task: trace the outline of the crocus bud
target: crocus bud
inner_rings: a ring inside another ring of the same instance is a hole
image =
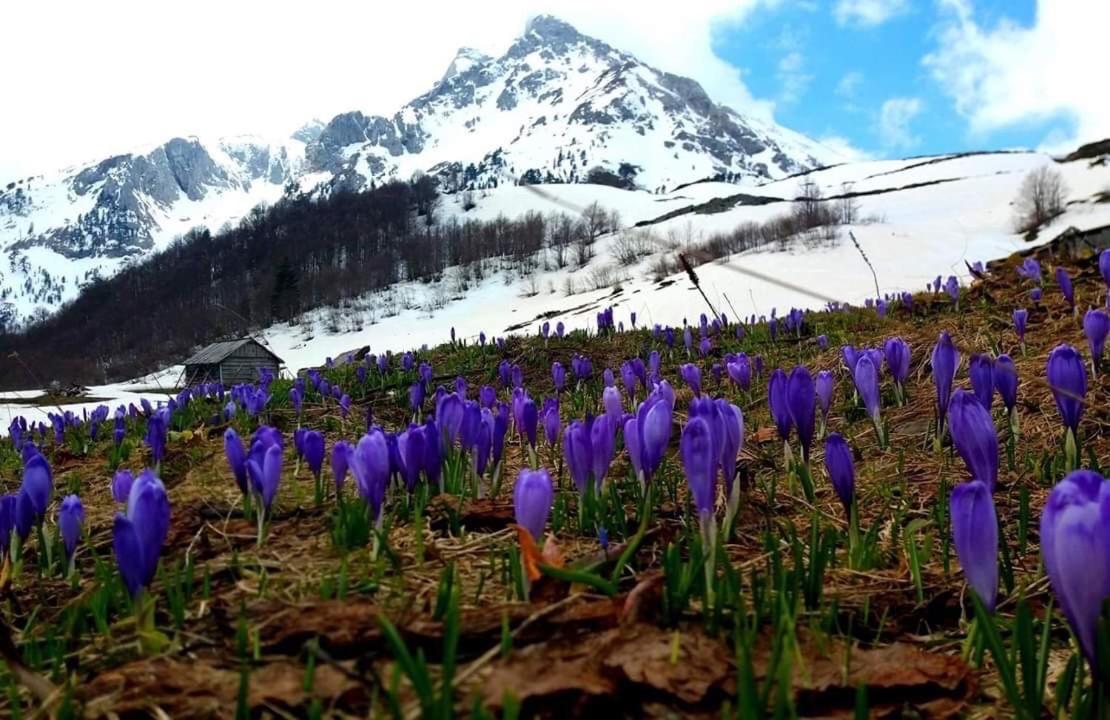
[[[113,548],[122,579],[132,597],[136,597],[154,580],[162,547],[168,533],[170,518],[170,507],[163,483],[150,471],[146,470],[134,481],[128,501],[126,514],[117,514],[113,527]]]
[[[695,364],[687,363],[680,366],[679,371],[682,379],[689,388],[694,392],[695,396],[700,396],[701,392],[701,371]]]
[[[817,403],[821,410],[821,418],[828,422],[829,414],[829,407],[832,403],[833,389],[836,384],[836,380],[831,372],[827,370],[823,370],[817,374],[817,379],[814,383],[814,389],[817,394]]]
[[[602,402],[606,415],[610,416],[614,421],[618,421],[622,418],[624,414],[621,395],[619,389],[615,386],[609,386],[604,389],[602,396]]]
[[[43,517],[49,504],[53,489],[52,473],[49,465],[44,457],[40,454],[35,454],[24,466],[21,490],[28,496],[36,517]]]
[[[348,457],[348,464],[353,475],[360,494],[370,507],[372,516],[376,522],[380,520],[382,507],[390,472],[390,461],[389,444],[383,432],[379,429],[375,428],[361,438]]]
[[[1000,356],[995,360],[994,369],[994,376],[995,386],[1008,412],[1012,412],[1015,405],[1018,385],[1018,380],[1016,368],[1010,356],[1005,354]]]
[[[546,469],[530,470],[526,469],[521,472],[514,486],[513,498],[516,523],[525,529],[537,540],[542,536],[553,502],[553,489],[550,475]]]
[[[1020,342],[1024,342],[1028,318],[1028,311],[1024,309],[1015,309],[1013,312],[1013,321],[1015,332]]]
[[[788,440],[792,425],[792,421],[787,393],[788,378],[782,368],[777,368],[771,375],[768,387],[768,400],[772,416],[779,436],[784,441]]]
[[[1065,268],[1061,267],[1057,267],[1055,271],[1055,277],[1064,298],[1070,308],[1074,308],[1074,291],[1072,281]]]
[[[346,477],[348,469],[348,459],[351,448],[347,442],[340,440],[333,444],[331,459],[331,466],[333,474],[333,478],[337,493],[341,493]]]
[[[1040,522],[1040,543],[1045,569],[1058,603],[1077,638],[1084,654],[1093,667],[1097,667],[1097,632],[1104,599],[1110,594],[1110,484],[1098,473],[1088,470],[1078,470],[1067,475],[1052,491],[1046,501]]]
[[[680,453],[686,478],[698,513],[703,519],[713,514],[714,507],[715,485],[717,459],[714,454],[712,431],[706,419],[700,416],[692,416],[685,427],[680,438]]]
[[[931,355],[932,372],[936,390],[938,417],[941,427],[945,420],[953,382],[959,362],[959,354],[953,344],[950,335],[945,330],[940,335]],[[942,428],[938,427],[938,432]]]
[[[534,449],[537,443],[538,409],[535,403],[530,397],[523,401],[522,408],[522,421],[524,433],[530,446]]]
[[[786,395],[791,421],[797,429],[799,440],[802,446],[802,452],[803,462],[808,462],[815,426],[816,391],[813,379],[809,371],[803,366],[797,366],[791,373],[788,379]]]
[[[900,338],[896,337],[885,340],[883,347],[886,363],[894,382],[900,386],[904,384],[908,376],[910,367],[910,349],[908,344]]]
[[[854,464],[851,450],[844,438],[838,433],[830,433],[826,441],[824,462],[833,488],[844,507],[846,514],[850,515],[851,507],[854,497]]]
[[[1110,288],[1110,253],[1105,249],[1100,252],[1098,260],[1099,270],[1105,284]]]
[[[85,520],[85,513],[79,497],[75,495],[69,495],[62,500],[59,507],[57,521],[67,559],[72,558],[81,534],[82,527]]]
[[[237,433],[230,427],[224,434],[224,446],[226,458],[237,485],[243,495],[248,492],[247,478],[246,455],[242,442]]]
[[[1078,432],[1078,426],[1084,407],[1084,400],[1087,389],[1087,380],[1084,364],[1079,353],[1070,345],[1060,344],[1050,353],[1047,364],[1046,375],[1064,425],[1074,433]]]
[[[968,374],[970,378],[975,397],[989,412],[992,404],[994,389],[994,362],[988,354],[973,354],[969,360]]]
[[[564,367],[560,362],[557,361],[552,364],[552,371],[553,383],[556,391],[559,392],[565,387],[566,379],[566,371]]]
[[[272,444],[266,446],[261,458],[257,457],[253,447],[251,456],[247,461],[247,470],[252,482],[252,486],[255,493],[259,498],[263,507],[268,511],[276,495],[281,478],[282,450],[280,444]],[[261,441],[256,441],[255,445],[260,444]]]
[[[315,430],[309,430],[304,437],[304,459],[308,464],[308,468],[316,478],[320,478],[320,472],[324,466],[324,436]]]
[[[590,434],[590,427],[584,422],[576,420],[568,425],[563,434],[564,454],[568,471],[580,494],[585,494],[589,488],[592,459],[592,452]]]
[[[989,412],[973,395],[959,388],[952,396],[949,407],[948,415],[953,443],[971,474],[973,479],[983,481],[992,492],[997,479],[999,463],[998,454],[998,440],[995,426]]]
[[[857,362],[853,376],[857,390],[863,402],[868,414],[878,428],[880,413],[880,394],[878,374],[876,366],[868,354],[862,354]]]
[[[620,418],[615,418],[609,415],[602,415],[595,418],[590,428],[591,469],[595,483],[599,486],[607,475],[607,471],[615,453],[615,439],[617,424]]]
[[[111,482],[111,493],[114,501],[121,504],[126,503],[134,480],[131,472],[126,469],[118,469],[115,473]],[[245,466],[243,470],[244,479],[243,483],[245,487]]]
[[[1088,340],[1093,366],[1096,370],[1100,365],[1108,334],[1110,334],[1110,316],[1101,310],[1096,309],[1086,312],[1083,324],[1085,334]]]
[[[990,487],[986,482],[976,479],[956,486],[952,491],[950,499],[950,514],[954,547],[968,583],[988,610],[993,611],[996,605],[998,581],[998,527],[994,503]],[[973,404],[978,405],[977,401],[971,400]]]

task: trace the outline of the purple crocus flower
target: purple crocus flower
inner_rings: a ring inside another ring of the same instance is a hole
[[[596,487],[600,488],[605,479],[607,472],[615,453],[616,431],[620,417],[615,418],[609,415],[600,415],[594,419],[590,427],[591,468],[594,482]]]
[[[715,494],[716,471],[718,460],[714,452],[713,434],[709,423],[703,416],[691,416],[682,433],[680,440],[680,453],[686,478],[692,494],[697,511],[703,522],[713,514]]]
[[[1092,359],[1092,366],[1096,372],[1100,364],[1107,338],[1110,333],[1110,316],[1098,309],[1092,309],[1085,314],[1083,323],[1084,331],[1088,341]]]
[[[538,413],[538,409],[535,402],[530,398],[526,398],[522,405],[521,416],[524,434],[527,439],[529,446],[534,450],[537,443]]]
[[[561,392],[565,386],[566,382],[566,371],[563,365],[560,362],[556,361],[552,364],[552,372],[553,382],[556,392]]]
[[[57,521],[67,559],[72,559],[85,521],[85,512],[79,497],[71,494],[64,498],[59,507]]]
[[[777,368],[771,375],[768,387],[768,400],[772,416],[779,436],[783,441],[787,441],[792,427],[792,421],[787,393],[788,378],[782,368]]]
[[[1049,355],[1046,372],[1048,381],[1064,424],[1073,434],[1077,434],[1078,426],[1084,407],[1084,401],[1087,389],[1087,379],[1083,361],[1078,351],[1069,344],[1060,344]]]
[[[126,514],[117,514],[113,527],[113,548],[122,579],[132,597],[138,597],[144,588],[148,587],[154,578],[162,548],[168,533],[171,509],[163,484],[151,471],[145,470],[134,482],[128,500]]]
[[[496,390],[491,386],[485,385],[480,388],[478,395],[480,405],[485,408],[492,408],[496,400]],[[465,395],[459,395],[460,398],[465,398]]]
[[[1017,271],[1019,276],[1028,279],[1032,280],[1035,284],[1040,285],[1042,276],[1040,263],[1035,258],[1027,257],[1019,267]]]
[[[976,399],[981,403],[983,407],[990,411],[992,403],[995,383],[994,378],[994,361],[987,354],[973,354],[969,360],[968,373]]]
[[[734,482],[736,474],[736,467],[738,455],[743,450],[744,432],[744,421],[743,414],[739,407],[723,399],[717,399],[716,402],[721,419],[721,424],[723,429],[721,455],[721,464],[726,486],[726,495],[729,499],[730,508],[735,512],[735,502],[739,497],[734,498]]]
[[[747,355],[743,353],[739,353],[731,362],[726,363],[726,370],[731,380],[746,391],[750,389],[752,372],[751,364]]]
[[[118,469],[114,474],[110,487],[112,497],[115,502],[122,504],[127,501],[134,479],[131,472],[126,469]]]
[[[325,444],[325,440],[322,434],[317,431],[309,431],[304,435],[303,442],[303,453],[310,470],[315,477],[319,479],[321,475],[323,463],[326,451]]]
[[[1012,316],[1015,332],[1019,340],[1023,344],[1026,331],[1028,318],[1028,311],[1024,309],[1015,309]]]
[[[613,386],[604,388],[602,396],[602,405],[607,415],[618,421],[624,416],[621,393],[617,387]]]
[[[893,380],[900,390],[908,377],[910,366],[910,349],[908,344],[898,337],[888,339],[884,342],[883,349],[887,366]]]
[[[995,388],[999,394],[1008,412],[1012,412],[1016,403],[1016,398],[1018,386],[1018,379],[1015,365],[1009,355],[1004,354],[995,359],[994,370],[994,376]]]
[[[146,444],[150,447],[153,462],[157,467],[164,457],[168,433],[167,423],[167,419],[162,410],[153,413],[148,420],[148,430],[145,439]]]
[[[621,379],[626,393],[630,398],[634,397],[638,379],[637,374],[632,362],[626,361],[620,366]]]
[[[297,458],[304,458],[304,439],[308,431],[308,429],[304,427],[299,427],[294,430],[293,437],[294,450]]]
[[[856,364],[853,376],[856,388],[863,402],[867,412],[875,425],[878,432],[881,428],[880,421],[880,394],[879,381],[877,369],[869,354],[862,354]]]
[[[546,469],[531,470],[526,469],[521,472],[514,486],[513,494],[515,518],[517,525],[527,530],[534,540],[540,540],[546,525],[553,501],[554,493],[550,475]]]
[[[590,486],[592,464],[591,427],[585,422],[574,420],[564,430],[563,437],[564,455],[568,471],[580,494],[584,496]]]
[[[411,492],[417,487],[425,458],[425,436],[422,426],[411,425],[407,430],[397,435],[397,455],[400,465],[400,473],[405,483],[407,489]],[[486,443],[484,456],[488,458],[488,449],[489,435],[487,430],[485,437]]]
[[[611,368],[605,368],[602,375],[603,387],[607,388],[616,386],[616,378]]]
[[[815,419],[816,397],[815,386],[811,373],[803,366],[796,366],[787,380],[786,398],[791,420],[797,430],[799,440],[802,446],[802,458],[804,463],[808,463],[815,427]]]
[[[541,415],[541,420],[544,430],[545,438],[549,447],[554,447],[558,439],[561,425],[558,400],[555,398],[548,398],[544,401],[544,405]]]
[[[674,397],[669,385],[664,381],[639,406],[635,420],[635,433],[629,433],[626,425],[625,440],[638,475],[644,484],[650,480],[661,463],[670,440],[673,419]]]
[[[683,337],[684,345],[688,355],[691,351],[693,346],[693,337],[691,329],[689,326],[684,328]]]
[[[437,439],[441,436],[433,419],[429,419],[423,427],[425,453],[422,462],[425,476],[429,485],[439,485],[441,481],[442,463],[442,453],[440,444]],[[496,463],[500,456],[499,450],[494,457]],[[504,431],[501,436],[503,439]]]
[[[1088,470],[1078,470],[1067,475],[1050,493],[1041,516],[1040,531],[1041,555],[1055,596],[1080,644],[1082,651],[1093,668],[1097,667],[1097,635],[1104,599],[1110,595],[1110,513],[1110,484],[1098,473]]]
[[[521,388],[523,384],[523,372],[521,367],[517,364],[513,364],[510,369],[510,377],[513,388]]]
[[[829,371],[821,371],[816,375],[815,386],[815,390],[822,417],[822,424],[827,423],[827,419],[831,403],[835,382],[833,374]]]
[[[237,485],[243,494],[247,494],[249,490],[247,480],[246,453],[240,438],[233,428],[228,428],[224,435],[224,448],[227,461]]]
[[[442,443],[444,452],[453,445],[459,435],[465,410],[465,403],[455,392],[443,396],[438,402],[436,412],[436,421],[442,436]]]
[[[352,405],[352,401],[349,394],[344,393],[340,398],[338,404],[341,417],[345,419],[348,415]]]
[[[330,463],[333,474],[333,478],[337,493],[341,494],[348,470],[348,463],[349,455],[352,449],[348,443],[341,439],[333,444]]]
[[[958,388],[953,394],[949,405],[948,416],[953,443],[971,474],[973,479],[983,481],[992,492],[997,480],[999,464],[997,431],[989,412],[974,395]]]
[[[282,461],[282,449],[280,443],[257,440],[252,444],[252,450],[247,461],[247,470],[251,480],[253,490],[265,510],[269,511],[273,501],[276,496],[281,477]]]
[[[358,443],[348,455],[348,464],[360,494],[368,504],[375,522],[380,523],[383,503],[390,473],[390,457],[389,444],[383,432],[379,428],[374,428],[360,439]]]
[[[1055,279],[1060,288],[1061,292],[1069,307],[1074,309],[1075,305],[1074,300],[1074,288],[1070,277],[1065,268],[1058,266],[1055,271]]]
[[[290,402],[298,416],[301,413],[303,405],[303,393],[299,387],[295,386],[290,389],[289,394]]]
[[[856,363],[861,355],[861,352],[851,345],[845,345],[841,347],[841,356],[845,367],[849,373],[854,373]]]
[[[27,495],[31,503],[35,516],[40,519],[45,515],[53,490],[53,481],[51,468],[43,456],[36,453],[26,463],[24,467],[21,488],[21,492]]]
[[[830,433],[826,441],[824,462],[833,488],[844,507],[846,513],[850,516],[854,495],[854,464],[851,450],[844,438],[838,433]]]
[[[1034,287],[1030,292],[1030,297],[1035,305],[1039,304],[1042,298],[1043,294],[1042,288],[1038,287]]]
[[[816,337],[816,341],[818,348],[822,351],[826,350],[828,346],[828,339],[826,335],[823,334]]]
[[[938,437],[942,434],[953,382],[959,362],[959,353],[954,346],[948,332],[944,331],[940,335],[931,355],[932,372],[936,390],[938,417]]]
[[[691,388],[695,396],[701,396],[701,371],[695,364],[687,363],[680,366],[679,371],[681,377],[687,386]]]
[[[952,491],[950,499],[950,513],[954,546],[968,583],[987,609],[993,612],[996,605],[998,581],[998,527],[995,508],[990,486],[982,480],[976,479],[969,482],[958,484]],[[982,409],[975,400],[970,400],[972,404]]]

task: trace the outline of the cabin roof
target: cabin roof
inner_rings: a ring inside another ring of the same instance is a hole
[[[251,337],[231,341],[215,342],[202,349],[183,362],[187,365],[209,365],[219,363],[244,346],[250,344],[254,344],[260,347],[281,365],[281,359]]]

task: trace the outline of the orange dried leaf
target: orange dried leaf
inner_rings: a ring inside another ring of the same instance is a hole
[[[539,565],[546,562],[540,551],[537,547],[534,539],[528,530],[518,525],[514,525],[520,542],[522,563],[526,574],[529,580],[533,582],[539,579],[542,573],[539,568]]]

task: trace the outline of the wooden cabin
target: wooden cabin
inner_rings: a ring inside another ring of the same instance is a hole
[[[201,350],[185,361],[185,385],[189,386],[209,382],[219,382],[227,386],[249,382],[256,382],[260,379],[262,371],[268,369],[277,377],[283,361],[271,351],[253,338],[249,338],[213,343]]]

